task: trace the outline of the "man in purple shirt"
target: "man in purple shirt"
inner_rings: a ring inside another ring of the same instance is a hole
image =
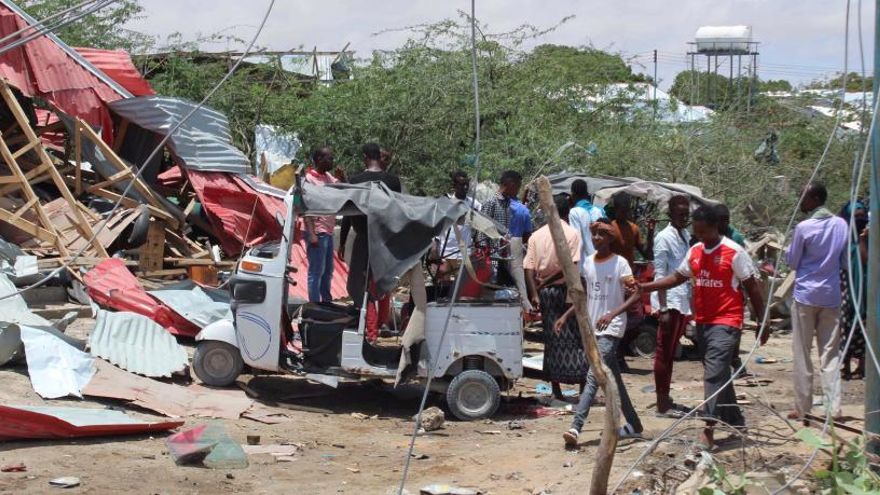
[[[842,257],[847,244],[848,228],[846,222],[829,211],[824,205],[827,198],[827,191],[823,184],[812,182],[804,189],[801,211],[811,216],[796,226],[791,244],[786,253],[786,262],[791,269],[796,271],[792,308],[794,384],[795,400],[794,410],[789,415],[790,419],[804,419],[805,414],[811,413],[813,368],[810,356],[813,338],[816,339],[820,355],[821,377],[825,405],[835,417],[841,416],[840,395],[839,321],[841,298],[839,275]]]

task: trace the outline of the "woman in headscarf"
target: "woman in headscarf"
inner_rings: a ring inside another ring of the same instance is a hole
[[[867,231],[868,217],[866,207],[862,201],[847,202],[838,214],[851,226],[849,249],[846,260],[841,269],[841,286],[843,294],[843,303],[841,309],[841,349],[845,348],[847,339],[858,317],[866,318],[867,304],[866,276],[868,259],[867,254]],[[865,342],[861,328],[857,328],[853,333],[852,341],[843,358],[842,376],[846,381],[856,376],[864,378],[864,364]],[[855,371],[851,371],[851,362],[854,358],[858,362]]]

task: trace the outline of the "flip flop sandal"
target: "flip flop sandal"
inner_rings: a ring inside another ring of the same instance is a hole
[[[687,414],[687,412],[673,407],[662,412],[659,411],[655,412],[655,417],[660,418],[675,419],[679,419],[684,418]]]

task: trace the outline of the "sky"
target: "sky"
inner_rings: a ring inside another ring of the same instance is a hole
[[[525,23],[544,28],[555,25],[568,15],[575,17],[532,44],[547,43],[593,47],[619,53],[631,61],[635,72],[653,73],[652,50],[658,50],[658,76],[661,88],[668,88],[676,73],[686,69],[688,46],[698,27],[706,25],[749,25],[759,46],[758,72],[762,79],[785,79],[801,85],[844,68],[846,0],[615,0],[611,1],[543,0],[476,0],[476,16],[489,32],[503,32]],[[337,51],[348,42],[356,57],[369,57],[373,50],[392,49],[401,45],[410,34],[398,28],[457,17],[460,10],[470,11],[470,1],[393,0],[372,2],[348,0],[278,0],[257,44],[272,50],[296,49]],[[202,36],[220,32],[248,40],[253,36],[270,0],[142,0],[143,17],[130,23],[128,28],[165,39],[170,34],[179,33],[184,40],[194,40]],[[857,14],[861,3],[866,70],[872,68],[874,2],[851,0],[849,68],[860,72]],[[202,45],[205,51],[242,50],[243,46],[224,42]],[[705,57],[698,66],[706,68]]]

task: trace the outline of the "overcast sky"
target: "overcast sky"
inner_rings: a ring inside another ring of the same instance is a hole
[[[634,70],[650,73],[653,69],[650,51],[658,49],[660,87],[668,87],[676,73],[685,69],[685,54],[697,28],[703,25],[751,25],[755,40],[760,42],[759,73],[762,79],[784,78],[797,83],[806,82],[843,67],[846,0],[630,0],[594,1],[574,0],[477,0],[477,19],[489,25],[489,32],[501,32],[526,22],[548,28],[570,14],[576,17],[545,37],[540,42],[580,46],[589,45],[637,57],[634,61]],[[398,47],[407,37],[407,33],[395,32],[374,35],[380,31],[457,17],[457,10],[470,10],[469,1],[405,0],[376,1],[330,0],[277,0],[272,14],[257,44],[275,50],[285,50],[302,46],[309,50],[316,46],[319,51],[340,50],[348,41],[358,57],[368,57],[372,50]],[[127,27],[161,38],[178,31],[187,40],[222,31],[247,39],[252,36],[269,0],[140,0],[145,10],[143,17]],[[864,0],[862,11],[866,63],[870,72],[873,49],[873,2]],[[858,0],[852,0],[850,56],[850,69],[859,70],[857,26]],[[207,50],[218,51],[243,48],[223,43],[203,46]]]

